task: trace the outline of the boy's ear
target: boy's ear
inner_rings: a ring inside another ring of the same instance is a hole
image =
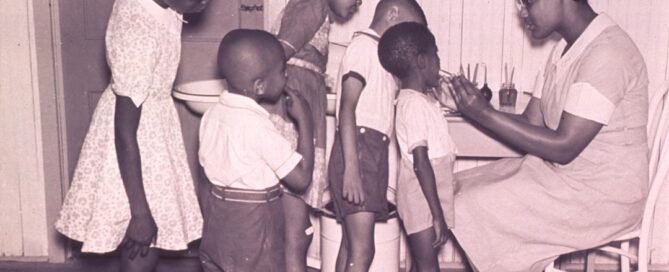
[[[259,96],[263,95],[265,92],[265,80],[262,78],[258,78],[253,81],[253,90],[256,95]]]
[[[389,22],[393,22],[397,20],[400,14],[399,7],[395,5],[393,6],[391,6],[387,11],[386,16],[386,20]]]
[[[427,67],[427,57],[425,54],[419,53],[416,56],[415,61],[417,68],[421,70]]]

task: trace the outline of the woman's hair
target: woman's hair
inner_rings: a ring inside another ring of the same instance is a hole
[[[378,54],[380,62],[387,71],[401,79],[407,77],[412,67],[413,63],[419,54],[425,53],[429,49],[436,46],[436,42],[434,36],[427,27],[421,24],[412,22],[406,22],[395,25],[387,30],[380,39],[378,49]]]

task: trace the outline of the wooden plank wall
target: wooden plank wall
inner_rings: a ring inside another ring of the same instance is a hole
[[[3,97],[0,101],[0,161],[0,257],[30,257],[47,255],[47,236],[43,162],[41,133],[39,89],[37,79],[37,66],[32,1],[0,1],[0,34],[3,38],[0,44],[0,93]]]

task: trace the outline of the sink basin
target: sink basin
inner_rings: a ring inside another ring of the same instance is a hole
[[[172,93],[174,98],[184,101],[184,102],[189,109],[194,112],[201,115],[210,107],[219,101],[219,96],[223,91],[227,90],[227,82],[223,79],[213,79],[211,80],[206,80],[196,81],[179,84],[175,86]]]
[[[182,83],[175,86],[172,93],[173,97],[184,102],[189,109],[195,113],[201,115],[210,107],[219,101],[220,94],[227,89],[227,84],[225,79],[213,79],[211,80],[205,80]],[[335,105],[336,95],[332,93],[327,93],[327,104],[326,113],[329,115],[335,115]]]

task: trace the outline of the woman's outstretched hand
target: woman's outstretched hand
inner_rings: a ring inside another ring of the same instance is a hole
[[[459,111],[464,115],[475,120],[482,113],[487,110],[492,109],[491,105],[481,93],[479,89],[474,86],[470,81],[460,74],[459,76],[455,76],[450,79],[450,91]]]

